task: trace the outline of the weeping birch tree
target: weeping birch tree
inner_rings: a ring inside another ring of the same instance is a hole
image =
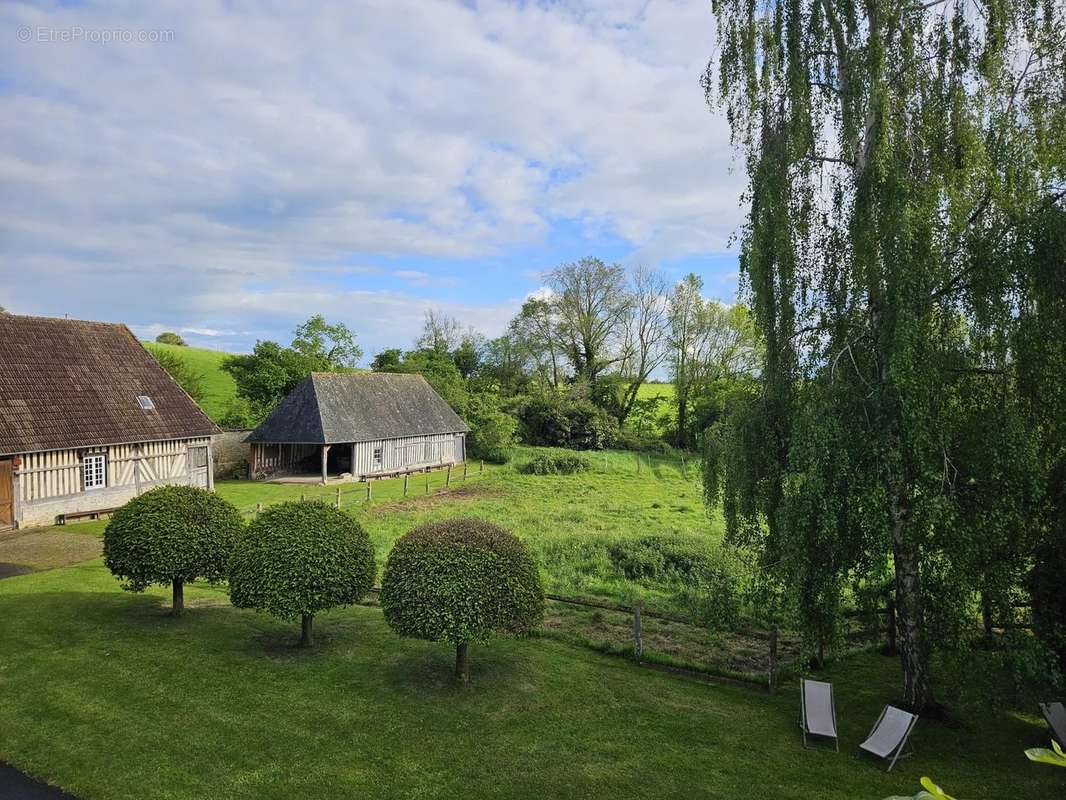
[[[780,565],[808,631],[831,636],[845,582],[891,567],[897,609],[904,701],[918,711],[934,707],[929,670],[930,633],[939,638],[968,613],[973,587],[993,593],[1020,572],[1042,520],[1040,423],[1017,388],[1023,347],[1037,352],[1018,335],[1033,307],[1033,219],[1058,219],[1064,195],[1066,20],[1063,3],[990,0],[783,0],[712,0],[720,51],[703,78],[709,104],[726,112],[735,144],[747,162],[750,212],[742,232],[742,288],[765,347],[759,394],[721,430],[707,475],[708,495],[723,500],[731,536],[761,549],[764,565]]]

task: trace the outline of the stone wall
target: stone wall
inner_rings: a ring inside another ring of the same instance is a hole
[[[213,445],[214,471],[216,478],[228,478],[233,477],[235,471],[242,471],[242,477],[247,477],[247,466],[249,454],[249,446],[244,440],[250,434],[252,430],[233,430],[226,431],[213,437]]]

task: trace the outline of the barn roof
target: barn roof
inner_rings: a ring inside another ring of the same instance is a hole
[[[213,435],[218,429],[188,395],[168,375],[125,325],[63,319],[0,314],[0,454],[6,454]],[[150,397],[152,409],[142,409],[138,396]]]
[[[318,443],[324,444],[356,442],[468,431],[468,427],[421,375],[384,373],[314,373],[295,388],[248,438],[250,442]]]

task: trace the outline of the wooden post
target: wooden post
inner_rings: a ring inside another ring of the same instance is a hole
[[[323,486],[327,483],[328,476],[327,469],[329,445],[323,445],[321,453],[321,477]]]
[[[463,466],[463,473],[462,478],[464,482],[466,481],[468,473],[468,462],[464,461]]]
[[[683,454],[680,455],[681,463],[681,470],[683,479],[687,480],[687,475],[686,464],[685,459]]]
[[[306,499],[306,495],[303,493],[301,493],[300,500],[302,502],[304,502]]]
[[[366,502],[368,503],[372,502],[372,481],[367,478]]]
[[[410,473],[404,473],[403,494],[403,498],[408,496],[409,483]]]
[[[777,681],[778,632],[778,630],[775,626],[770,632],[769,641],[768,676],[768,691],[772,694],[776,693]]]
[[[634,655],[638,662],[641,660],[643,651],[642,634],[642,602],[638,601],[634,603],[633,610]]]
[[[642,465],[641,460],[639,456],[639,454],[635,455],[638,476],[641,472]]]
[[[425,474],[425,494],[428,495],[430,490],[430,472],[427,470]]]
[[[339,510],[341,507],[341,488],[338,486],[336,490],[336,508]]]
[[[451,477],[452,471],[452,464],[448,464],[447,468],[446,481],[446,488],[450,488]]]
[[[255,509],[255,516],[257,517],[260,513],[262,509],[262,503],[257,503]]]
[[[484,469],[484,461],[480,459],[479,466],[479,473],[483,473]]]
[[[982,620],[983,628],[985,635],[990,636],[993,632],[993,618],[991,601],[989,596],[986,592],[981,592],[981,598]]]

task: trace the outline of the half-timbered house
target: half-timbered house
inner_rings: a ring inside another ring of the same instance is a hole
[[[124,325],[85,321],[0,314],[0,529],[55,524],[76,516],[96,515],[115,509],[147,488],[176,482],[213,488],[211,438],[219,430]]]

